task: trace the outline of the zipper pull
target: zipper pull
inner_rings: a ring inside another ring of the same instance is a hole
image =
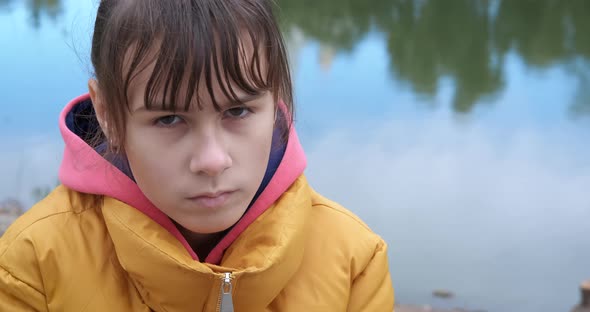
[[[232,282],[231,273],[225,273],[222,279],[221,287],[220,302],[220,307],[219,312],[234,312],[234,309],[232,295],[232,289],[233,287]]]

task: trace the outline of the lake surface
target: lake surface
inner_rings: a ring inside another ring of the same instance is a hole
[[[392,270],[397,300],[404,303],[427,303],[442,307],[460,307],[490,311],[541,312],[567,311],[579,301],[578,283],[590,277],[590,40],[590,1],[576,1],[362,0],[277,0],[281,8],[282,24],[292,61],[297,110],[297,127],[309,160],[307,175],[316,189],[357,213],[389,243]],[[97,1],[61,0],[0,0],[0,181],[0,199],[15,198],[29,206],[48,189],[55,186],[63,147],[57,127],[57,117],[65,103],[85,91],[92,72],[88,53]],[[439,288],[452,290],[456,298],[449,300],[433,299],[431,292]]]

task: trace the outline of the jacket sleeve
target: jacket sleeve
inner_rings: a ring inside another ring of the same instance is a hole
[[[17,226],[11,227],[0,237],[0,311],[22,312],[27,311],[48,311],[44,289],[44,285],[40,267],[40,263],[37,257],[36,246],[34,238]]]
[[[44,295],[22,281],[16,278],[3,268],[0,266],[0,311],[12,311],[16,312],[33,311],[47,311],[45,304],[45,299]]]
[[[377,312],[392,312],[394,309],[394,293],[389,269],[387,253],[387,244],[381,240],[375,251],[372,259],[364,269],[354,280],[352,285],[349,299],[348,312],[366,311]]]

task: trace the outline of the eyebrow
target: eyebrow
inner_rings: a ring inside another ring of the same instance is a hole
[[[251,95],[251,94],[244,95],[237,98],[237,101],[231,101],[233,100],[226,101],[219,103],[219,107],[225,108],[237,105],[248,103],[256,100],[264,96],[266,92],[259,92],[261,93]],[[133,113],[144,111],[155,112],[167,112],[172,110],[167,109],[163,109],[164,105],[162,103],[158,103],[151,106],[151,108],[147,108],[146,106],[141,106],[133,110]]]

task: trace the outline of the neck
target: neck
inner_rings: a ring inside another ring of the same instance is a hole
[[[204,262],[207,257],[212,250],[224,236],[226,234],[226,230],[221,232],[205,234],[193,232],[185,228],[176,222],[174,220],[173,222],[179,230],[182,235],[186,239],[190,246],[197,255],[200,261]]]

